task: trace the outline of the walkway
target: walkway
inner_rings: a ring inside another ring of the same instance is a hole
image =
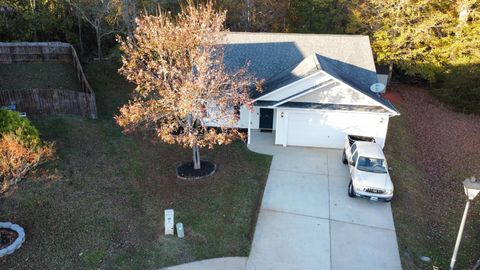
[[[222,257],[224,258],[219,258],[197,261],[190,263],[164,268],[160,270],[244,270],[246,266],[247,258],[245,257]]]

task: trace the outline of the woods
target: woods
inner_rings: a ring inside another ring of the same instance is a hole
[[[216,10],[227,10],[225,26],[232,31],[293,32],[309,33],[364,34],[371,36],[372,46],[378,63],[392,65],[400,78],[429,85],[437,96],[454,105],[462,112],[478,112],[480,107],[480,89],[473,82],[479,79],[480,51],[480,8],[477,0],[436,1],[424,0],[404,0],[400,1],[360,0],[349,1],[343,0],[281,0],[277,1],[251,0],[234,1],[230,0],[219,0],[214,2]],[[115,34],[126,36],[131,35],[135,25],[135,18],[144,13],[155,14],[160,10],[176,15],[185,1],[169,0],[70,0],[66,1],[56,0],[47,1],[31,0],[0,0],[0,36],[1,40],[48,41],[56,40],[69,42],[75,45],[84,58],[118,55],[118,48],[115,41]]]
[[[454,105],[463,112],[478,112],[480,103],[480,89],[472,82],[480,80],[480,17],[479,2],[472,0],[445,1],[413,0],[394,1],[361,0],[356,8],[352,10],[352,18],[347,27],[347,32],[354,33],[369,34],[372,39],[372,46],[378,63],[392,64],[408,78],[425,82],[435,89],[433,93],[448,102]]]

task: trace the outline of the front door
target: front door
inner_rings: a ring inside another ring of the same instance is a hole
[[[261,130],[262,131],[272,131],[273,129],[273,117],[274,111],[275,110],[271,109],[260,108],[260,116],[259,127]]]

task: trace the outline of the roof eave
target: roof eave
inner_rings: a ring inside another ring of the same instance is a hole
[[[289,87],[302,81],[306,80],[323,72],[323,73],[327,74],[322,70],[319,70],[307,76],[296,81],[281,87],[277,89],[267,93],[261,95],[253,99],[252,102],[258,101],[261,98],[263,98],[272,94],[276,93]]]

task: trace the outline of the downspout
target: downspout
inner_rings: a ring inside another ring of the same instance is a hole
[[[251,110],[248,110],[249,114],[248,112],[248,125],[247,140],[247,144],[250,145],[251,141]]]

